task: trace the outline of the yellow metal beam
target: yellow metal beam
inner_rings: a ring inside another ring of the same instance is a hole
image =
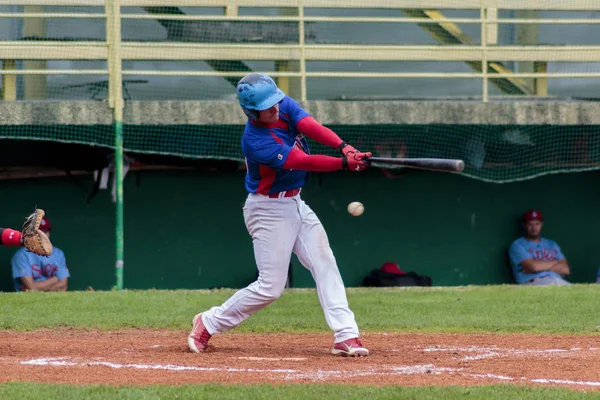
[[[417,24],[439,42],[448,44],[477,46],[477,44],[466,34],[461,30],[459,26],[452,22],[443,21],[447,19],[442,13],[436,10],[406,9],[402,9],[403,13],[414,18],[428,18],[435,21],[440,21],[436,24]],[[504,92],[510,94],[533,94],[529,87],[523,79],[515,78],[490,78],[490,82],[499,89]],[[488,62],[487,70],[488,74],[501,73],[505,74],[514,72],[497,61]],[[482,62],[464,61],[467,65],[477,72],[482,72]]]
[[[234,4],[240,7],[294,7],[298,6],[320,8],[352,8],[357,9],[374,8],[391,8],[454,9],[465,9],[478,10],[482,7],[487,8],[510,9],[514,10],[523,9],[537,10],[578,11],[600,11],[600,3],[595,0],[567,1],[549,0],[414,0],[321,0],[192,0],[122,0],[122,6],[164,6],[164,5],[184,7],[223,7],[230,4]],[[11,4],[47,3],[52,2],[73,4],[79,1],[86,3],[103,3],[103,0],[10,0]]]
[[[548,87],[547,78],[535,78],[534,81],[534,90],[536,95],[543,96],[548,96]],[[533,73],[547,73],[547,62],[533,62]]]
[[[231,5],[235,5],[239,7],[294,7],[298,6],[320,8],[352,8],[357,9],[374,8],[399,8],[444,9],[463,9],[478,10],[482,7],[515,10],[544,10],[567,11],[600,11],[600,2],[593,0],[571,1],[530,0],[526,1],[520,0],[398,0],[391,1],[387,0],[274,0],[142,0],[121,0],[121,6],[126,7],[132,6],[143,7],[162,7],[166,5],[174,7],[225,7]],[[104,7],[106,0],[0,0],[1,5],[32,5],[55,6],[93,6]]]
[[[301,46],[294,44],[231,44],[175,43],[124,42],[122,46],[124,60],[232,60],[239,59],[239,53],[245,53],[248,60],[301,60]],[[319,45],[310,44],[305,46],[305,56],[308,61],[367,61],[371,60],[384,61],[461,61],[479,63],[482,58],[482,49],[478,46],[470,46],[422,45],[418,46],[396,45]],[[21,41],[17,42],[0,41],[0,53],[4,59],[61,60],[106,60],[108,55],[106,43],[100,42]],[[487,49],[488,59],[503,61],[574,62],[600,62],[600,46],[495,46]],[[242,71],[234,68],[228,71]],[[440,72],[441,78],[446,73]]]
[[[17,75],[2,74],[2,100],[9,101],[13,101],[17,99]],[[2,66],[3,70],[16,70],[16,64],[15,60],[8,60],[6,59],[2,61]]]
[[[24,100],[45,100],[47,97],[47,77],[44,75],[32,75],[24,77]],[[23,35],[27,38],[33,37],[42,38],[46,37],[47,26],[46,19],[40,18],[28,19],[23,20]],[[47,60],[24,60],[23,65],[23,69],[35,69],[39,70],[46,69],[47,65]],[[46,11],[44,6],[24,6],[24,13],[43,13]]]
[[[299,78],[279,77],[276,80],[278,87],[286,94],[294,98],[300,98],[301,94],[301,81]],[[282,72],[287,72],[289,71],[300,72],[300,62],[295,60],[275,60],[275,71]],[[280,16],[299,16],[299,8],[283,7],[278,10]]]

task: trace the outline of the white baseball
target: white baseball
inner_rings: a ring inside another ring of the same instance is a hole
[[[364,207],[362,203],[358,202],[354,201],[356,202],[351,202],[348,206],[348,211],[351,215],[356,216],[360,216],[364,211]]]

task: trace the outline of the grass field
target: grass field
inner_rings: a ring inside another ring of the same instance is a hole
[[[507,285],[503,286],[462,287],[453,288],[348,289],[348,300],[362,331],[378,332],[500,332],[585,334],[600,333],[600,319],[598,313],[600,285],[575,285],[568,287],[524,287]],[[192,315],[225,301],[234,290],[198,291],[150,291],[40,293],[0,293],[0,329],[21,330],[55,327],[69,327],[111,329],[139,327],[169,329],[189,329]],[[315,291],[310,289],[290,289],[278,300],[236,328],[236,332],[252,332],[261,333],[278,332],[299,333],[328,331]]]
[[[479,287],[375,289],[348,289],[349,302],[362,332],[404,332],[507,333],[600,334],[600,319],[598,312],[600,285],[574,285],[570,287],[522,287],[509,285]],[[222,302],[232,294],[234,290],[200,291],[148,291],[40,293],[0,293],[0,330],[30,331],[42,328],[70,328],[112,330],[124,328],[141,328],[187,330],[194,314]],[[236,386],[202,385],[129,387],[51,385],[20,382],[0,383],[0,398],[38,399],[123,398],[127,399],[206,398],[366,398],[454,399],[463,398],[492,399],[518,398],[533,399],[600,398],[597,391],[588,393],[555,388],[530,388],[501,385],[477,387],[380,387],[321,385],[256,385]],[[329,332],[314,290],[286,290],[281,298],[236,328],[234,332],[273,333],[308,333]]]
[[[131,387],[88,386],[9,383],[0,386],[0,399],[50,399],[73,400],[88,399],[92,400],[119,399],[127,400],[148,399],[253,399],[257,400],[274,399],[312,399],[325,400],[358,399],[420,399],[433,400],[446,399],[450,400],[459,399],[522,399],[526,400],[543,399],[561,400],[596,399],[600,398],[599,394],[576,392],[565,389],[537,389],[500,385],[481,387],[406,387],[374,387],[335,385],[283,385],[279,386],[265,385],[233,385],[229,386],[209,384],[205,385]]]

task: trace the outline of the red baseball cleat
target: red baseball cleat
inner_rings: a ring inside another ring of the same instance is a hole
[[[332,354],[337,355],[355,357],[363,357],[369,355],[369,350],[363,346],[358,338],[351,338],[339,343],[335,343],[333,348],[331,351]]]
[[[204,352],[208,346],[208,342],[211,337],[211,335],[207,330],[202,321],[201,317],[202,313],[198,313],[193,319],[193,327],[188,337],[188,346],[190,350],[196,353]]]

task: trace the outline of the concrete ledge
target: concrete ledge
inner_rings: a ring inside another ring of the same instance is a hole
[[[112,112],[107,103],[92,101],[2,101],[0,104],[0,125],[107,125],[112,124]]]
[[[498,101],[485,104],[477,101],[420,101],[381,100],[377,101],[310,101],[300,104],[318,120],[325,124],[355,125],[382,124],[519,125],[600,125],[600,102],[572,101]],[[246,118],[236,101],[126,101],[124,115],[124,124],[141,125],[242,125],[246,123]],[[112,111],[104,101],[7,101],[0,103],[0,125],[112,125]]]

